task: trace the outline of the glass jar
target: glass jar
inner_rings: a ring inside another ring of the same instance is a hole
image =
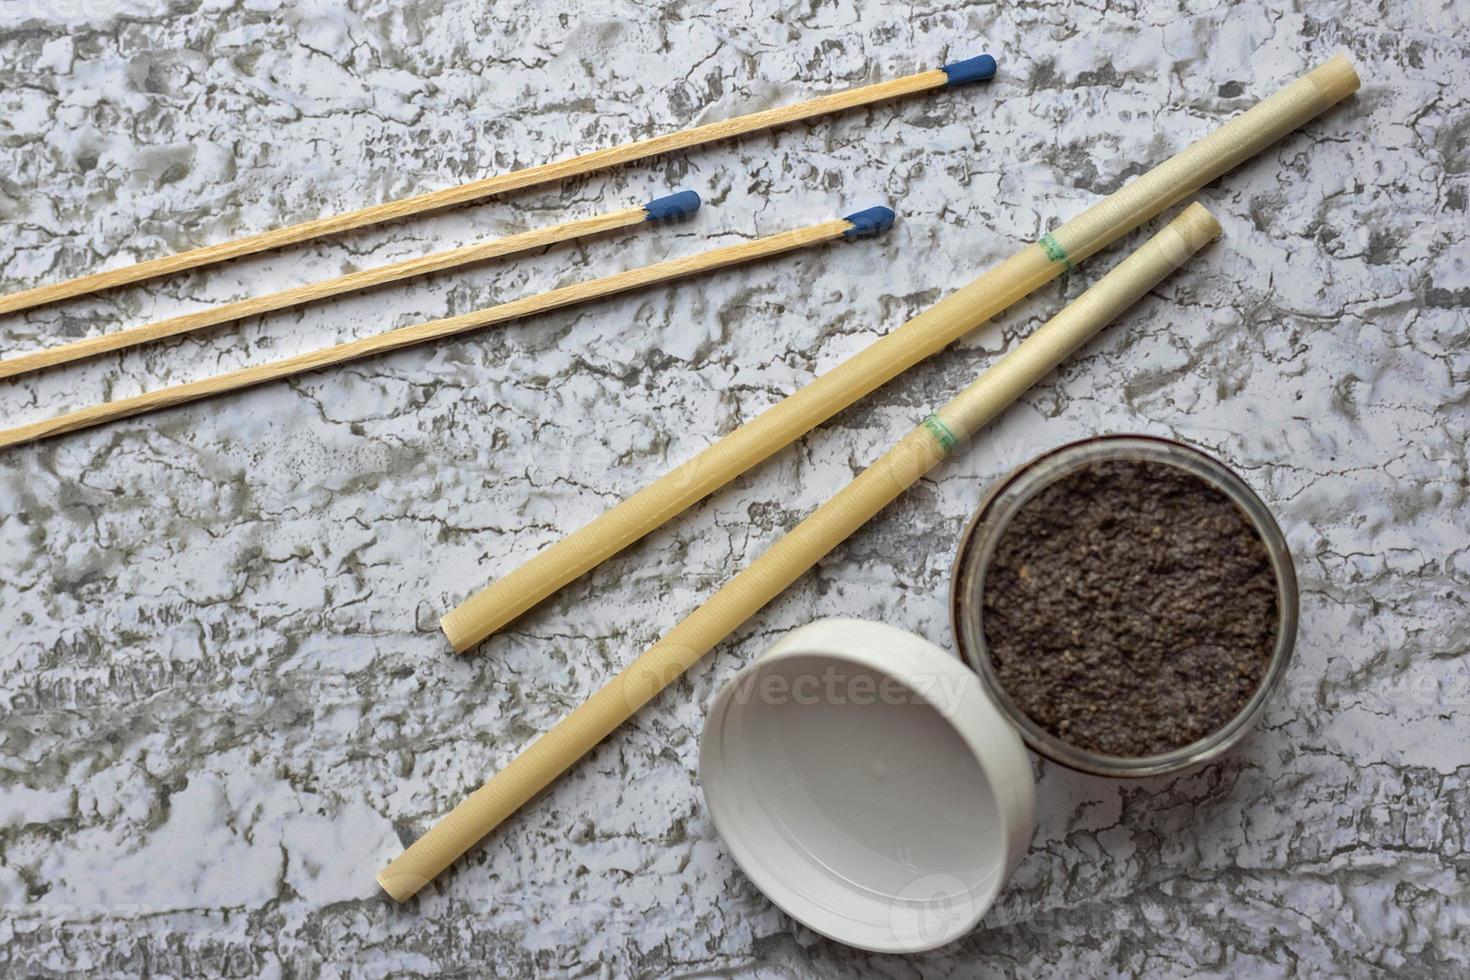
[[[1284,677],[1291,658],[1298,625],[1299,599],[1292,559],[1281,530],[1262,501],[1233,471],[1203,452],[1172,440],[1144,435],[1109,435],[1070,443],[1039,456],[1007,475],[987,494],[961,536],[951,580],[951,617],[959,655],[982,678],[987,694],[1035,752],[1059,764],[1082,772],[1115,777],[1146,777],[1181,771],[1217,758],[1244,736]],[[1071,745],[1031,720],[1007,694],[999,680],[985,644],[982,615],[985,575],[1000,539],[1013,516],[1042,489],[1081,468],[1105,460],[1158,462],[1181,468],[1221,491],[1241,509],[1265,547],[1277,586],[1278,629],[1275,644],[1262,682],[1244,707],[1222,727],[1195,742],[1163,754],[1138,757],[1107,756]]]

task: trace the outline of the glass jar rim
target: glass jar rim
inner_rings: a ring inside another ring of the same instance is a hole
[[[960,658],[982,678],[984,691],[1034,752],[1067,768],[1098,775],[1128,777],[1154,776],[1183,771],[1217,758],[1244,737],[1284,677],[1294,649],[1299,613],[1299,597],[1293,562],[1285,538],[1270,511],[1238,474],[1214,457],[1176,440],[1144,434],[1112,434],[1075,440],[1038,455],[1001,478],[983,498],[962,533],[951,576],[950,601],[951,622]],[[1266,549],[1277,587],[1278,626],[1276,640],[1262,680],[1245,705],[1224,725],[1194,742],[1163,754],[1132,757],[1107,755],[1080,748],[1043,729],[1014,702],[1001,683],[985,645],[981,609],[985,574],[998,542],[1015,513],[1043,489],[1085,465],[1104,459],[1154,461],[1182,468],[1223,492],[1244,514]]]

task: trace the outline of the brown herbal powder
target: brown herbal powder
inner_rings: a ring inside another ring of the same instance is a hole
[[[1188,745],[1220,728],[1243,708],[1262,681],[1278,632],[1277,583],[1263,543],[1244,513],[1221,490],[1181,468],[1163,462],[1110,460],[1092,463],[1059,479],[1022,504],[1004,531],[985,576],[982,619],[986,648],[1003,687],[1016,704],[1042,728],[1076,747],[1108,755],[1134,757],[1159,754]]]

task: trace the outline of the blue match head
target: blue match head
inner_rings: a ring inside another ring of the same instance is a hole
[[[852,227],[843,233],[843,238],[850,240],[877,235],[889,229],[895,221],[896,213],[887,207],[877,206],[845,216],[846,220],[852,223]]]
[[[668,196],[652,200],[645,205],[646,221],[656,221],[686,217],[697,211],[702,203],[698,194],[688,189]]]
[[[942,70],[949,77],[945,87],[952,87],[968,83],[990,79],[998,68],[995,60],[990,54],[983,54],[978,56],[943,66]]]

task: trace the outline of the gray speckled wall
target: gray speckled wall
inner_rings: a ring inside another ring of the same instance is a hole
[[[698,218],[330,302],[0,386],[0,419],[23,421],[891,201],[902,218],[884,240],[826,247],[0,453],[0,966],[12,974],[337,974],[804,975],[1455,973],[1470,969],[1466,834],[1470,743],[1470,505],[1467,501],[1470,262],[1470,24],[1456,3],[1224,2],[1190,14],[1175,3],[861,3],[574,4],[177,2],[162,14],[132,0],[0,1],[0,289],[18,289],[993,51],[1002,70],[991,86],[908,100],[0,320],[4,355],[692,187],[710,202]],[[984,923],[962,942],[917,958],[872,957],[825,941],[777,912],[734,867],[710,824],[697,783],[696,743],[712,691],[774,638],[820,615],[877,617],[948,645],[945,597],[953,542],[983,487],[1030,454],[1080,436],[1123,429],[1179,436],[1233,463],[1276,511],[1296,555],[1304,599],[1297,661],[1255,736],[1222,762],[1187,777],[1121,784],[1039,765],[1039,824],[1031,852]],[[400,908],[376,893],[375,869],[936,405],[1119,258],[1117,246],[860,404],[535,610],[470,657],[451,656],[434,624],[447,607],[1109,191],[1338,50],[1351,52],[1366,81],[1359,95],[1203,192],[1226,237],[1030,393],[977,442],[859,533],[420,898]]]

